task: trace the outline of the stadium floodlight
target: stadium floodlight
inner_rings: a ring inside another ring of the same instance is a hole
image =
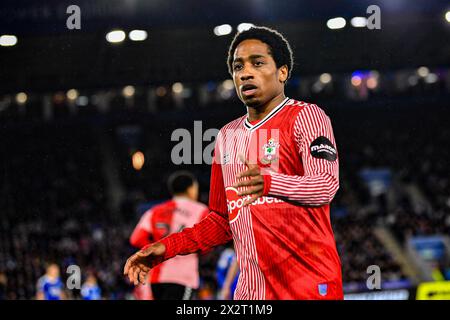
[[[445,15],[445,18],[448,23],[450,23],[450,11],[447,11]]]
[[[229,79],[225,80],[224,80],[218,88],[219,96],[220,94],[221,98],[225,100],[229,99],[233,96],[234,90],[235,89],[233,80]]]
[[[133,168],[137,171],[141,170],[145,162],[145,158],[144,154],[140,151],[136,151],[132,156],[132,162]]]
[[[332,76],[328,73],[324,73],[320,75],[319,79],[322,84],[327,84],[331,82],[332,78]]]
[[[351,82],[353,86],[357,87],[361,85],[362,81],[362,80],[361,76],[357,75],[353,75],[351,79]]]
[[[57,105],[61,104],[65,101],[66,95],[62,92],[56,92],[53,96],[53,100],[54,104],[58,104]]]
[[[234,88],[234,84],[233,80],[229,79],[226,80],[222,82],[222,87],[226,90],[233,90]]]
[[[366,84],[368,88],[373,90],[374,88],[375,90],[378,85],[378,79],[376,77],[370,76],[369,77],[366,82]]]
[[[434,83],[438,81],[438,76],[434,73],[430,73],[424,78],[426,79],[424,79],[426,83],[430,84]]]
[[[21,105],[25,104],[28,98],[26,93],[22,92],[21,92],[16,95],[16,102]]]
[[[418,84],[418,77],[415,75],[413,75],[408,78],[408,83],[410,86],[414,86]]]
[[[375,70],[371,70],[368,74],[368,76],[366,82],[367,88],[373,90],[377,88],[379,84],[379,76],[380,76],[379,72]]]
[[[248,30],[255,25],[251,23],[242,23],[240,24],[239,24],[237,28],[238,32],[242,32]]]
[[[345,27],[346,25],[346,21],[344,18],[340,17],[336,17],[336,18],[329,19],[327,22],[327,27],[330,29],[340,29]]]
[[[358,28],[362,28],[367,26],[367,18],[365,17],[355,17],[351,19],[351,25],[354,27]]]
[[[135,90],[134,86],[128,85],[129,86],[125,86],[122,91],[122,95],[127,98],[131,97],[135,94]]]
[[[106,38],[107,41],[111,43],[119,43],[125,40],[126,36],[125,32],[121,30],[114,30],[107,33]]]
[[[173,93],[177,94],[181,94],[183,91],[184,87],[182,83],[178,82],[172,85],[172,89]]]
[[[421,77],[425,78],[430,73],[429,68],[428,68],[424,66],[417,68],[417,74]]]
[[[80,106],[87,106],[89,102],[89,98],[86,96],[79,96],[77,99],[77,104]]]
[[[16,36],[14,35],[4,35],[0,36],[0,46],[13,46],[17,44],[18,40]]]
[[[228,24],[221,24],[223,25],[216,26],[214,29],[214,34],[217,36],[222,36],[230,34],[232,31],[232,26]]]
[[[162,97],[166,95],[167,93],[167,91],[165,87],[161,86],[159,87],[155,90],[155,92],[158,97]]]
[[[68,100],[73,101],[77,99],[79,95],[78,91],[75,89],[71,89],[67,91],[66,95],[68,99]]]
[[[147,39],[147,32],[144,30],[132,30],[129,34],[129,38],[133,41],[143,41]]]

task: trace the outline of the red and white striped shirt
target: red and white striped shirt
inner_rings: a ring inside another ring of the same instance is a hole
[[[159,204],[145,212],[130,237],[130,242],[133,246],[141,248],[150,243],[150,239],[157,241],[170,234],[178,232],[187,227],[191,227],[196,223],[203,219],[209,212],[208,208],[203,204],[185,197],[176,197],[161,204]],[[149,278],[149,283],[174,283],[196,289],[199,287],[198,258],[196,254],[184,256],[178,256],[162,263],[151,270]]]
[[[330,119],[318,106],[287,98],[258,123],[250,123],[245,115],[224,126],[217,136],[210,186],[209,215],[193,227],[167,237],[160,241],[166,245],[165,260],[180,254],[202,252],[233,239],[241,272],[234,298],[239,299],[343,299],[340,263],[330,222],[329,205],[339,187],[339,168],[337,151]],[[250,163],[257,163],[264,172],[264,195],[249,206],[242,207],[245,197],[240,197],[232,186],[237,182],[236,175],[248,168],[237,159],[239,154],[246,156]]]

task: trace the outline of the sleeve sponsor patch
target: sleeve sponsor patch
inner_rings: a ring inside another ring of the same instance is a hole
[[[312,156],[316,158],[323,159],[330,161],[335,161],[337,158],[337,153],[336,149],[329,139],[323,136],[320,136],[313,141],[310,146],[310,151]]]

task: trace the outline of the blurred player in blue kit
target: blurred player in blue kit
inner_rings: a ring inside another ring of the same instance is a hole
[[[219,292],[217,298],[221,300],[226,300],[233,299],[234,292],[236,288],[239,276],[239,268],[236,257],[235,252],[232,248],[226,248],[221,254],[218,261],[216,270],[216,274]]]
[[[101,289],[94,274],[92,273],[88,273],[86,280],[82,286],[81,289],[81,296],[83,300],[101,300]]]
[[[61,281],[60,274],[60,270],[57,264],[52,263],[48,266],[46,270],[46,274],[39,278],[37,283],[37,287],[36,300],[66,300],[66,295],[65,295],[63,282]]]

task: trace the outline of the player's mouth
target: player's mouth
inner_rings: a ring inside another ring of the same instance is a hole
[[[241,86],[241,91],[242,95],[246,97],[251,96],[255,94],[257,90],[257,86],[256,86],[252,84],[244,84],[246,85]]]

